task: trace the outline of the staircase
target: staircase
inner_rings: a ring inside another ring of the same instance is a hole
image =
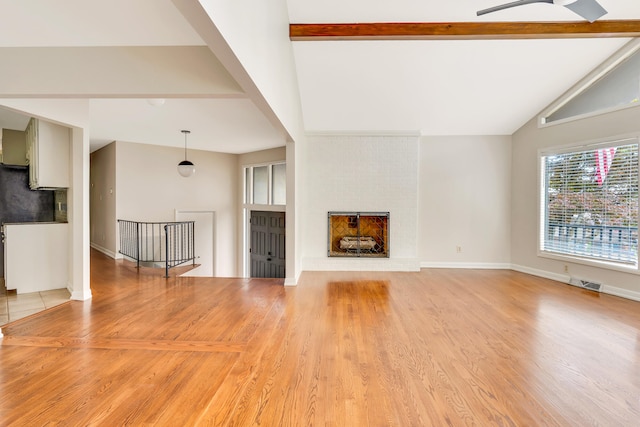
[[[120,246],[119,253],[135,262],[138,267],[143,266],[165,268],[165,277],[169,278],[169,269],[191,261],[195,266],[194,221],[172,222],[139,222],[127,220],[118,220],[120,239]]]

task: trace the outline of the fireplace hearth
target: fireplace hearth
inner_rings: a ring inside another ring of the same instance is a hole
[[[380,258],[389,257],[389,243],[388,234],[389,212],[328,212],[328,257],[371,257]]]

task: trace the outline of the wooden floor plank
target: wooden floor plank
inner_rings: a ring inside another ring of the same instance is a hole
[[[73,302],[5,326],[0,344],[0,425],[152,425],[157,426],[234,425],[323,426],[544,425],[550,426],[635,425],[640,417],[640,310],[637,302],[600,294],[511,271],[426,269],[416,273],[304,272],[297,287],[284,287],[281,279],[163,278],[161,273],[110,259],[92,250],[92,301]]]
[[[243,351],[247,343],[237,343],[182,341],[172,341],[121,339],[94,339],[67,337],[8,336],[2,342],[3,346],[59,347],[72,348],[112,349],[119,350],[127,349],[132,350],[139,349],[161,351],[215,352],[232,352],[239,353]]]

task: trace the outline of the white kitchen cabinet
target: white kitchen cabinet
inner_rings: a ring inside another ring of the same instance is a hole
[[[17,224],[4,224],[5,285],[8,290],[15,290],[19,294],[67,288],[69,279],[68,268],[68,233],[69,227],[67,223],[21,223]]]
[[[29,181],[31,189],[68,188],[70,181],[69,177],[70,167],[70,129],[60,125],[32,118],[27,126],[26,131],[27,159],[29,163]]]
[[[25,166],[27,165],[26,152],[25,133],[20,131],[9,129],[0,129],[0,160],[3,164]]]

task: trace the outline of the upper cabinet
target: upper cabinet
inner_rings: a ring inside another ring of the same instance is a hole
[[[26,156],[29,163],[30,187],[34,189],[59,188],[68,188],[70,183],[69,175],[70,169],[70,129],[66,127],[37,119],[32,118],[26,129]]]
[[[10,165],[18,165],[25,166],[28,164],[26,158],[26,143],[25,132],[23,131],[7,129],[0,129],[0,159],[3,164]]]

